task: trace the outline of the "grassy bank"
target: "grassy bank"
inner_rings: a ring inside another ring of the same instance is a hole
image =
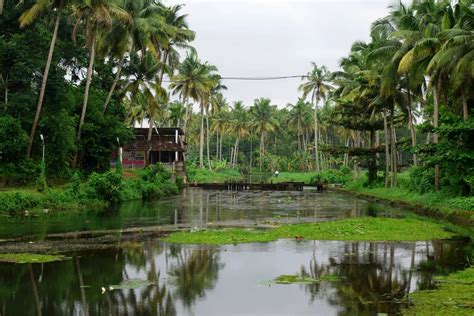
[[[22,212],[26,211],[34,212],[46,209],[53,211],[72,210],[78,210],[92,207],[103,208],[110,203],[114,203],[133,200],[152,200],[178,193],[178,184],[171,181],[171,172],[162,166],[156,165],[136,172],[136,177],[123,177],[120,171],[111,171],[101,174],[93,173],[83,182],[79,175],[74,175],[67,184],[59,188],[46,188],[39,191],[32,188],[18,188],[0,192],[0,213]]]
[[[454,273],[445,277],[438,278],[439,283],[437,289],[431,290],[417,291],[409,295],[413,305],[409,308],[403,311],[403,315],[473,315],[474,309],[474,266],[467,269]]]
[[[238,181],[243,179],[243,176],[238,169],[220,169],[212,171],[208,169],[204,168],[203,169],[197,168],[191,166],[187,166],[187,171],[188,179],[190,183],[222,183],[233,180]]]
[[[219,230],[212,230],[193,232],[175,232],[162,240],[172,243],[195,244],[231,244],[257,242],[268,242],[283,238],[291,238],[313,240],[337,240],[360,241],[410,241],[440,239],[451,238],[453,234],[443,229],[441,225],[433,222],[414,218],[391,219],[389,218],[377,218],[365,217],[367,218],[347,219],[337,221],[286,225],[266,230],[262,230],[242,229],[238,228]]]
[[[402,182],[399,187],[389,188],[384,188],[382,184],[370,187],[366,186],[364,176],[348,183],[340,190],[352,193],[384,200],[390,202],[398,202],[416,208],[424,209],[441,218],[447,218],[451,215],[458,216],[469,220],[474,221],[474,196],[469,197],[455,196],[447,192],[429,192],[422,194],[414,191],[405,186],[404,182],[409,181],[407,173],[401,175]]]

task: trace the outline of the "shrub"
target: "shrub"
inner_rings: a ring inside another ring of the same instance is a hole
[[[339,169],[329,169],[318,173],[311,179],[310,184],[314,184],[324,182],[328,183],[345,184],[350,181],[351,181],[352,177],[350,169],[346,167],[342,167]]]
[[[409,173],[409,179],[408,189],[422,194],[434,191],[434,172],[433,168],[419,167],[413,167]]]
[[[122,185],[122,177],[116,173],[110,171],[102,174],[92,173],[89,178],[85,185],[85,193],[88,198],[97,199],[101,199],[107,201],[120,201],[120,192]]]

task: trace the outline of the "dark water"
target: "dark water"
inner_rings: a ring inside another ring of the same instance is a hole
[[[150,315],[373,315],[380,313],[396,314],[405,304],[403,299],[406,294],[415,290],[432,288],[434,273],[445,273],[462,267],[467,263],[466,241],[449,241],[398,243],[388,243],[280,240],[276,242],[215,247],[205,246],[183,246],[169,245],[150,240],[135,244],[127,244],[115,250],[76,254],[70,260],[47,264],[22,265],[0,264],[0,314],[5,315]],[[324,275],[336,275],[340,280],[306,285],[279,285],[270,281],[279,275],[296,273],[304,274],[317,278]],[[147,280],[154,284],[134,289],[126,289],[107,291],[102,295],[102,289],[129,279]]]
[[[77,212],[67,212],[43,215],[36,217],[0,217],[0,238],[33,236],[35,238],[41,238],[51,233],[111,229],[179,223],[189,223],[198,228],[205,228],[208,223],[221,224],[242,225],[256,223],[274,222],[291,223],[310,221],[325,220],[366,215],[377,216],[398,216],[404,212],[384,205],[373,203],[345,194],[333,192],[318,193],[314,191],[294,192],[252,192],[204,191],[200,189],[187,189],[179,196],[148,203],[136,202],[126,203],[118,207],[113,207],[105,211],[92,210]]]
[[[70,254],[71,259],[47,264],[0,264],[0,315],[268,315],[358,315],[397,314],[406,303],[406,294],[419,289],[428,289],[434,286],[433,277],[466,267],[471,261],[474,245],[467,239],[444,241],[424,241],[408,243],[389,243],[280,240],[276,242],[247,244],[232,246],[182,246],[166,244],[153,240],[117,245],[116,249]],[[0,218],[0,239],[23,236],[43,237],[49,233],[117,228],[178,223],[189,223],[192,227],[203,228],[212,223],[239,225],[270,222],[292,223],[364,216],[403,216],[405,211],[334,192],[230,192],[189,189],[180,196],[153,203],[131,203],[103,212],[95,211],[15,218]],[[300,274],[318,278],[325,275],[336,276],[337,281],[308,284],[278,285],[271,281],[281,274]],[[106,290],[103,294],[102,289],[134,278],[151,283],[138,288]]]

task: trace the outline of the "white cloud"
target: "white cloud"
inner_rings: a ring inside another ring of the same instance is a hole
[[[223,76],[271,76],[304,74],[309,71],[311,61],[328,66],[332,70],[337,69],[339,60],[349,52],[352,43],[357,40],[368,40],[370,25],[373,21],[388,14],[389,0],[367,1],[351,0],[207,0],[186,0],[184,11],[189,14],[189,26],[197,32],[197,38],[193,44],[198,51],[200,58],[216,65]],[[302,82],[298,79],[292,80],[264,82],[242,81],[225,81],[229,89],[225,94],[229,101],[242,100],[249,105],[258,97],[270,97],[276,104],[283,105],[290,102],[295,102],[299,94],[296,87]],[[179,0],[166,0],[168,4],[184,3]]]

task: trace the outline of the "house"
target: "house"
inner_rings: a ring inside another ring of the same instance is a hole
[[[178,176],[185,177],[184,154],[186,150],[186,144],[184,141],[184,133],[181,128],[170,128],[153,128],[150,141],[148,140],[149,128],[134,128],[135,139],[124,145],[122,153],[122,164],[124,168],[140,168],[150,164],[162,163],[172,168]]]

